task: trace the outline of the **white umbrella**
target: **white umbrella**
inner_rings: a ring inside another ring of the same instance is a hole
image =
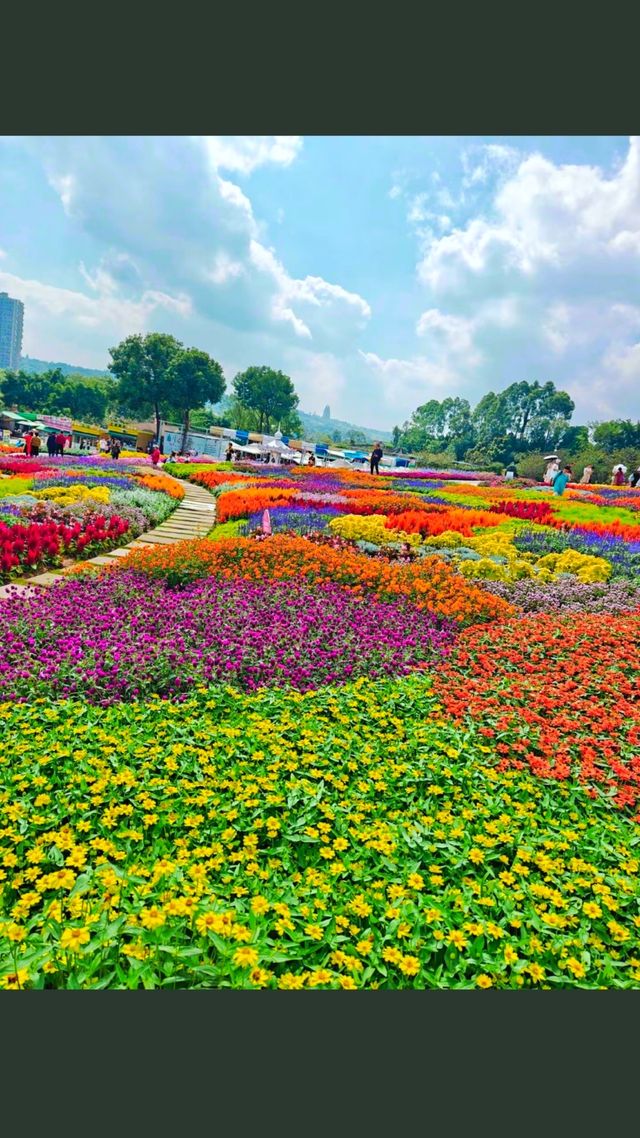
[[[627,468],[625,464],[619,463],[613,468],[614,472],[620,469],[623,473],[627,473]]]
[[[558,460],[559,456],[555,454],[552,454],[544,457],[544,461],[547,461]]]

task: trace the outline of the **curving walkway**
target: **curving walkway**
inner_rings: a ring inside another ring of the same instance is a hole
[[[125,559],[132,551],[155,545],[170,545],[180,541],[189,540],[206,536],[215,524],[215,499],[206,489],[186,481],[163,474],[184,487],[185,495],[169,518],[154,529],[147,531],[124,546],[86,560],[86,564],[99,565],[113,564],[115,560]],[[51,570],[25,580],[16,580],[0,588],[0,598],[38,587],[48,587],[66,578],[63,571]],[[142,473],[149,474],[149,468],[140,468]]]

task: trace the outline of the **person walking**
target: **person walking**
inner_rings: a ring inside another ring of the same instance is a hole
[[[152,463],[156,468],[158,464],[161,456],[160,449],[156,443],[153,447],[150,455]]]
[[[586,465],[584,468],[580,483],[586,485],[590,483],[593,471],[593,467],[590,465]]]
[[[120,442],[116,439],[114,439],[111,444],[110,452],[112,459],[116,460],[119,458],[121,451],[121,446]]]
[[[636,488],[640,480],[640,466],[638,466],[635,471],[632,472],[629,479],[629,484],[632,488]]]
[[[30,428],[24,435],[25,449],[25,455],[29,458],[31,455],[32,444],[33,438],[33,433]]]
[[[37,429],[33,431],[33,436],[31,442],[31,455],[37,458],[40,452],[41,442],[42,441]]]
[[[555,457],[549,456],[549,461],[543,476],[543,481],[548,485],[552,485],[555,477],[559,473],[560,469],[559,462],[556,455]]]
[[[64,453],[64,449],[65,437],[62,432],[58,432],[55,437],[56,439],[56,455],[62,457]]]
[[[229,442],[226,452],[225,459],[226,462],[232,462],[233,448],[231,442]]]
[[[623,486],[625,479],[625,470],[621,463],[613,467],[612,478],[612,484],[616,486]]]
[[[567,485],[571,481],[572,475],[571,467],[566,466],[563,470],[558,472],[553,479],[552,487],[555,494],[562,497]]]
[[[380,442],[376,442],[374,449],[371,454],[370,461],[370,474],[374,473],[379,474],[379,464],[383,455],[382,447]]]
[[[56,437],[55,432],[50,432],[47,437],[46,445],[49,456],[53,457],[56,452]]]

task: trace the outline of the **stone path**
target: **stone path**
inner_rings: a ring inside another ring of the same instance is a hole
[[[172,478],[177,483],[184,487],[185,495],[173,513],[159,526],[142,534],[126,545],[113,550],[107,554],[99,555],[87,560],[87,564],[106,565],[125,560],[132,551],[155,545],[170,545],[177,542],[206,536],[215,523],[215,499],[206,489],[191,483]],[[22,581],[17,580],[0,588],[0,598],[18,594],[34,593],[38,587],[48,587],[65,578],[65,574],[59,571],[49,571]],[[141,473],[150,474],[149,467],[140,468]],[[164,477],[173,477],[168,475],[163,473]]]

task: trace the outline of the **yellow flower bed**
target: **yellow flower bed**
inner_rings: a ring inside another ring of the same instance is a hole
[[[79,484],[71,487],[64,487],[56,486],[39,491],[35,494],[39,498],[48,500],[62,506],[72,505],[82,500],[89,500],[101,504],[108,504],[110,497],[110,491],[108,487],[90,487],[83,484]]]
[[[348,540],[358,540],[367,541],[378,545],[405,542],[413,546],[421,545],[421,539],[419,533],[407,533],[386,528],[384,516],[378,515],[363,516],[359,515],[345,515],[333,519],[329,524],[329,529],[336,535]]]

